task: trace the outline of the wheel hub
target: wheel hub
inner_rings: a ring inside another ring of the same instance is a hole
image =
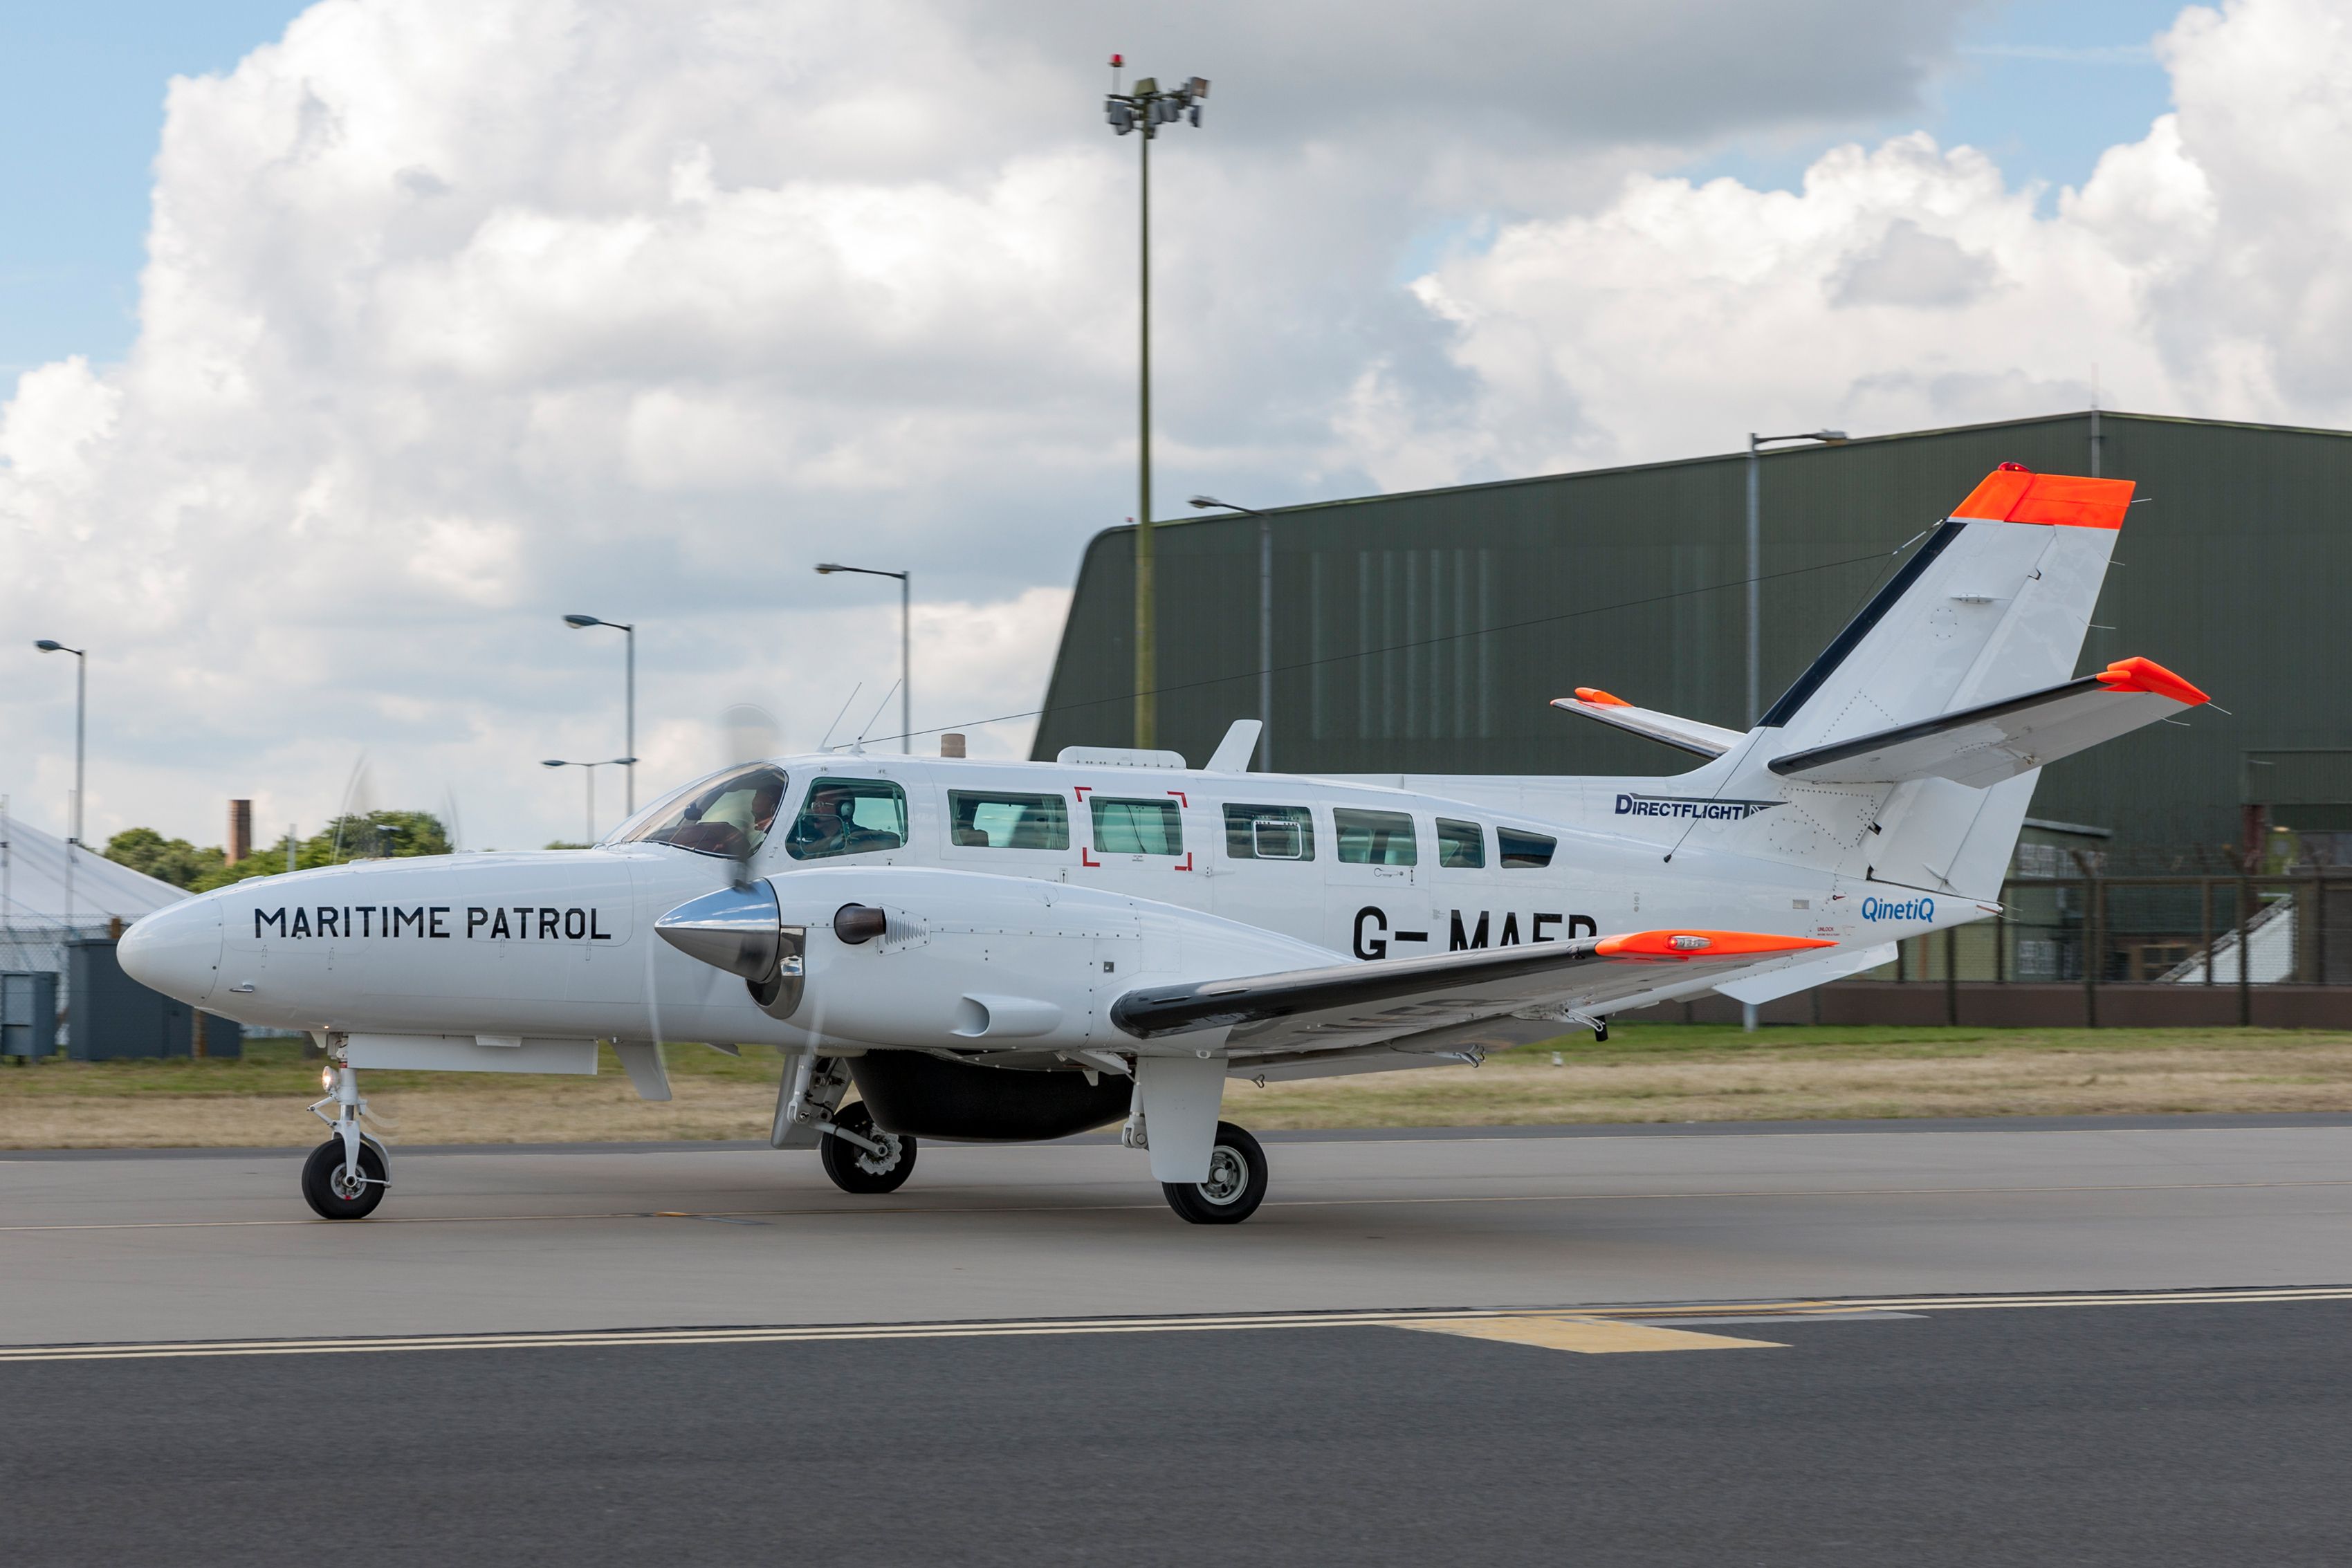
[[[869,1127],[866,1133],[873,1141],[881,1145],[883,1152],[878,1155],[860,1149],[856,1154],[855,1162],[858,1168],[873,1176],[885,1175],[896,1168],[901,1157],[902,1145],[898,1135]]]
[[[1199,1185],[1202,1195],[1213,1204],[1229,1204],[1241,1195],[1247,1183],[1246,1165],[1237,1152],[1229,1146],[1220,1145],[1213,1153],[1209,1178]]]

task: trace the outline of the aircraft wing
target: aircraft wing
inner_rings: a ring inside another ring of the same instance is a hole
[[[1636,706],[1598,688],[1578,687],[1574,696],[1554,699],[1550,705],[1703,757],[1714,758],[1724,754],[1743,738],[1740,733],[1697,721]]]
[[[2029,694],[1777,758],[1768,765],[1775,774],[1804,781],[1840,784],[1893,783],[1937,777],[1982,789],[2209,701],[2205,693],[2151,660],[2135,657],[2113,663],[2104,671]]]
[[[1513,1016],[1559,1022],[1571,1013],[1598,1010],[1668,984],[1753,965],[1787,953],[1834,945],[1812,938],[1726,931],[1658,930],[1139,988],[1121,996],[1109,1009],[1116,1027],[1137,1039],[1156,1040],[1225,1027],[1235,1059],[1283,1052],[1327,1052],[1412,1040],[1426,1049],[1517,1041],[1472,1039],[1462,1028]]]

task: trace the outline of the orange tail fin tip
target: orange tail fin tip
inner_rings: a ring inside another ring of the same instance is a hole
[[[1630,706],[1633,705],[1601,689],[1581,686],[1574,689],[1576,699],[1596,706]]]
[[[1653,956],[1676,959],[1768,954],[1836,946],[1831,940],[1747,932],[1715,930],[1654,930],[1605,938],[1594,949],[1598,956]]]
[[[1954,518],[2118,529],[2131,500],[2134,481],[2058,475],[2036,475],[2015,464],[2006,463],[1988,476],[1951,514]]]

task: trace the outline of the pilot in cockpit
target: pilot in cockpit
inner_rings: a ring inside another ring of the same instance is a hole
[[[851,816],[851,798],[846,790],[821,788],[814,793],[792,828],[789,842],[803,858],[814,858],[844,852],[851,835],[857,831]]]

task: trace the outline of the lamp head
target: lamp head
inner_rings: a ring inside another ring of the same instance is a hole
[[[1843,443],[1849,439],[1845,431],[1825,429],[1815,433],[1818,439],[1829,443]]]
[[[37,640],[34,645],[37,650],[45,652],[63,651],[63,644],[54,640],[47,639]]]
[[[574,628],[584,629],[603,624],[600,618],[593,615],[573,613],[562,616],[565,623]]]
[[[542,767],[552,768],[569,765],[564,759],[546,759],[541,762]]]
[[[819,575],[827,575],[835,573],[843,570],[837,563],[823,563],[818,565],[814,569]]]
[[[1194,508],[1228,507],[1228,504],[1205,495],[1193,495],[1188,503]]]

